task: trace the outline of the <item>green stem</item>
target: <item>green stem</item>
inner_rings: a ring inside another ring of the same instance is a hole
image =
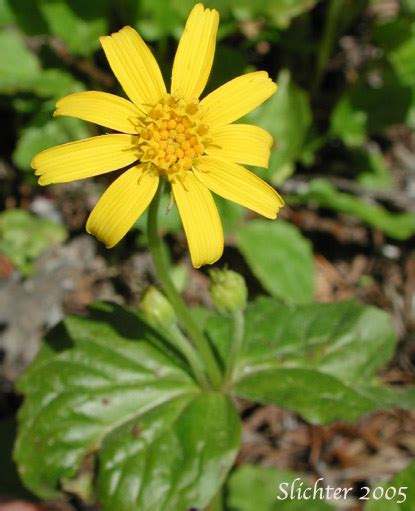
[[[244,314],[242,310],[238,310],[233,313],[234,329],[233,338],[228,357],[224,381],[225,381],[225,386],[228,386],[232,383],[233,375],[237,359],[240,352],[243,340],[244,335],[244,331],[245,321]]]
[[[210,386],[205,374],[203,364],[200,359],[197,352],[187,338],[186,338],[175,323],[168,328],[169,333],[175,342],[175,345],[184,356],[189,364],[195,378],[202,389],[208,390]]]
[[[161,184],[150,206],[148,216],[148,238],[149,248],[152,254],[157,276],[164,289],[168,299],[174,308],[180,324],[189,335],[203,360],[209,380],[215,390],[220,388],[222,380],[222,375],[209,343],[197,324],[194,320],[182,298],[176,289],[169,275],[169,266],[166,260],[158,233],[158,211],[163,187]]]
[[[343,0],[330,0],[327,11],[323,34],[319,47],[314,77],[311,88],[311,93],[313,97],[316,94],[321,82],[325,68],[332,52],[333,44],[335,39],[338,23],[339,16],[343,5]]]

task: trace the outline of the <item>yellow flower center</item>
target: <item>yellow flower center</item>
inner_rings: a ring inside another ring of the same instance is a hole
[[[209,131],[209,126],[200,120],[198,105],[194,102],[186,103],[167,94],[161,102],[150,110],[144,120],[139,135],[138,144],[143,155],[140,161],[153,163],[165,177],[191,169],[193,160],[204,153],[204,141]]]

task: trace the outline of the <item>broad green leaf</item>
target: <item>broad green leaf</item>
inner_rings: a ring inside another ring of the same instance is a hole
[[[376,384],[375,374],[378,369],[384,366],[393,354],[395,339],[391,323],[386,314],[372,307],[361,306],[353,302],[343,302],[332,304],[311,304],[295,306],[282,305],[270,298],[262,298],[248,306],[246,314],[246,330],[234,380],[234,390],[237,395],[255,401],[270,403],[296,411],[312,423],[326,423],[338,420],[354,420],[364,414],[379,408],[385,403],[391,403],[391,395],[382,401],[379,394],[370,390],[382,388]],[[226,361],[232,330],[231,321],[215,316],[208,320],[207,331],[222,357]]]
[[[140,34],[147,40],[156,41],[168,36],[180,34],[183,29],[184,18],[179,14],[175,8],[174,3],[170,0],[167,2],[162,2],[150,0],[142,0],[138,6],[135,25]],[[185,16],[187,15],[193,5],[191,5]]]
[[[405,39],[388,53],[387,57],[396,73],[401,83],[413,86],[415,86],[415,22],[412,22],[409,33]]]
[[[413,16],[405,16],[403,15],[385,23],[380,24],[376,26],[373,35],[375,42],[383,48],[386,60],[393,70],[401,86],[411,92],[411,102],[407,109],[404,121],[412,128],[415,124],[415,103],[413,99],[415,96],[415,22]]]
[[[94,309],[89,318],[70,317],[49,334],[39,355],[18,384],[25,397],[19,416],[20,429],[15,449],[15,455],[21,476],[27,487],[45,499],[60,495],[60,489],[79,490],[81,478],[85,498],[85,488],[97,481],[98,499],[106,511],[176,511],[193,507],[205,507],[217,491],[233,462],[239,447],[239,419],[231,401],[222,394],[202,393],[189,374],[187,368],[167,340],[159,335],[136,314],[114,304],[102,304]]]
[[[74,140],[86,138],[90,133],[86,124],[79,120],[74,118],[53,118],[49,121],[41,126],[29,126],[23,130],[19,139],[13,155],[13,161],[18,168],[25,170],[31,170],[31,159],[40,151],[56,145],[65,143]]]
[[[375,43],[380,46],[388,53],[401,46],[406,41],[407,41],[411,34],[412,18],[411,16],[397,16],[388,21],[375,24],[373,28],[372,37]]]
[[[402,5],[402,9],[407,11],[410,13],[415,13],[415,0],[402,0],[401,5]]]
[[[108,33],[108,22],[107,17],[109,9],[109,0],[95,0],[92,2],[86,2],[83,0],[40,0],[39,4],[39,8],[49,27],[52,34],[62,39],[68,46],[71,51],[80,55],[87,56],[91,54],[100,47],[99,41],[99,37]]]
[[[177,402],[152,411],[120,427],[106,438],[101,451],[99,461],[100,466],[99,485],[101,497],[107,509],[121,511],[170,511],[186,510],[190,508],[204,508],[212,498],[225,478],[239,447],[239,420],[230,399],[221,394],[202,394],[189,402]]]
[[[237,233],[238,246],[251,269],[262,285],[269,293],[289,303],[309,302],[313,299],[314,287],[314,275],[313,256],[310,243],[304,238],[296,227],[279,219],[275,221],[263,220],[254,220],[242,226]]]
[[[354,146],[361,145],[368,135],[382,134],[389,126],[405,122],[412,102],[412,91],[411,87],[399,81],[393,72],[385,71],[382,77],[382,84],[378,87],[372,87],[365,83],[358,84],[351,90],[342,96],[333,110],[330,122],[330,135],[341,138],[347,145]]]
[[[414,485],[415,477],[415,463],[411,463],[408,467],[398,474],[388,483],[377,483],[372,484],[372,490],[369,496],[371,498],[364,507],[364,511],[413,511],[415,504],[415,489]],[[373,490],[377,487],[382,487],[384,490],[384,494],[383,498],[379,498],[380,490],[376,491],[378,495],[378,499],[375,499],[373,495]],[[399,495],[400,492],[402,496]]]
[[[351,194],[340,192],[330,183],[323,179],[315,179],[309,183],[308,188],[295,196],[285,197],[288,203],[293,204],[313,202],[323,207],[332,209],[339,212],[355,215],[369,225],[382,231],[387,235],[395,239],[404,240],[412,237],[415,233],[415,214],[410,212],[392,213],[377,204],[367,202]]]
[[[306,488],[312,488],[309,484],[292,472],[273,468],[247,464],[242,465],[231,474],[227,486],[227,504],[232,511],[251,511],[255,510],[266,511],[329,511],[335,509],[323,500],[315,499],[308,500],[290,499],[290,493],[291,485],[297,490],[302,482],[302,492]]]
[[[251,114],[248,119],[252,123],[260,125],[271,133],[274,139],[274,147],[271,153],[270,165],[267,174],[273,183],[278,183],[287,177],[287,168],[293,169],[293,163],[300,157],[312,119],[308,96],[292,80],[288,70],[282,70],[277,78],[278,90],[274,96]]]
[[[31,91],[38,96],[46,98],[56,98],[58,99],[66,95],[84,90],[84,85],[78,81],[69,73],[60,69],[51,68],[42,70],[42,72],[34,78],[31,84]]]
[[[273,358],[283,358],[283,367],[305,367],[318,370],[339,378],[349,383],[364,384],[370,382],[378,369],[382,368],[391,357],[395,346],[395,336],[389,316],[381,310],[368,306],[363,306],[351,301],[291,306],[282,305],[269,298],[262,298],[250,306],[246,321],[247,325],[244,347],[241,354],[241,364],[245,367],[252,364],[264,367],[264,363],[270,362],[272,367],[281,367],[281,363],[273,364]]]
[[[61,225],[46,219],[39,218],[24,210],[18,209],[9,209],[0,214],[0,254],[5,255],[22,274],[29,275],[33,272],[32,264],[37,257],[48,247],[62,242],[66,239],[67,234],[65,228]]]
[[[21,34],[14,30],[10,29],[0,29],[0,50],[2,58],[0,60],[0,92],[7,94],[13,94],[17,92],[31,92],[38,96],[46,98],[58,98],[71,93],[80,91],[84,89],[83,84],[75,79],[70,73],[60,69],[41,69],[39,61],[36,55],[27,47]],[[54,105],[50,108],[53,109]]]
[[[237,383],[235,390],[238,395],[248,400],[264,403],[270,403],[296,412],[303,416],[307,421],[313,424],[328,424],[338,420],[353,421],[366,414],[376,410],[380,407],[377,402],[369,396],[362,395],[359,389],[355,389],[353,385],[344,383],[335,377],[314,369],[302,368],[282,368],[264,369],[248,374]]]
[[[13,94],[17,91],[27,89],[28,85],[32,83],[34,77],[40,74],[40,65],[38,59],[29,49],[26,45],[22,37],[17,31],[10,29],[0,29],[0,50],[1,54],[0,63],[0,92],[9,94]]]
[[[8,4],[7,0],[0,0],[0,27],[2,27],[6,25],[11,24],[15,21],[14,20],[13,14],[9,5]]]
[[[8,6],[13,13],[13,16],[19,28],[27,35],[44,35],[48,33],[48,27],[39,9],[39,2],[35,1],[30,3],[30,8],[28,8],[28,3],[21,0],[6,0]]]

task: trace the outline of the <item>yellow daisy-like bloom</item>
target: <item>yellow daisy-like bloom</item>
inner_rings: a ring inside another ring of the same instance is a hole
[[[159,67],[153,55],[137,32],[130,27],[100,39],[111,69],[131,101],[108,93],[93,91],[71,94],[58,101],[54,115],[74,116],[121,133],[104,135],[61,145],[41,152],[33,158],[32,165],[41,185],[66,182],[95,176],[125,167],[129,168],[109,186],[89,216],[85,229],[111,248],[120,241],[154,198],[161,176],[169,181],[185,229],[193,265],[197,267],[217,261],[223,253],[223,234],[221,222],[211,191],[269,218],[275,218],[283,202],[275,190],[239,164],[267,167],[273,138],[268,132],[253,125],[232,123],[262,103],[276,91],[276,86],[264,71],[254,72],[235,78],[198,101],[210,74],[214,56],[219,16],[216,10],[204,9],[203,4],[197,4],[190,13],[175,56],[172,73],[171,93],[167,92]]]

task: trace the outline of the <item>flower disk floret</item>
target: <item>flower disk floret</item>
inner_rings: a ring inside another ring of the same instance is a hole
[[[166,95],[148,114],[141,122],[142,126],[139,130],[138,147],[142,154],[140,162],[153,164],[164,177],[171,178],[183,176],[185,171],[191,170],[193,162],[196,158],[204,154],[205,144],[208,140],[209,126],[198,117],[199,109],[196,102],[187,103],[170,95]]]

